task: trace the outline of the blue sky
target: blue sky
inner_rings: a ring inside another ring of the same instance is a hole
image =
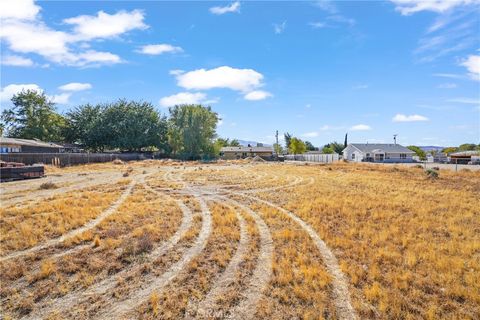
[[[391,142],[393,134],[398,134],[398,141],[403,144],[451,146],[467,142],[480,143],[480,3],[476,0],[437,0],[428,2],[415,0],[374,1],[236,2],[211,2],[45,1],[17,0],[1,2],[1,109],[10,107],[9,97],[22,88],[42,90],[56,101],[59,111],[64,112],[80,104],[112,101],[118,98],[141,99],[154,103],[162,113],[167,113],[169,105],[186,102],[210,104],[223,118],[217,130],[220,136],[273,143],[275,130],[289,132],[319,146],[334,140],[342,141],[347,131],[351,142]]]

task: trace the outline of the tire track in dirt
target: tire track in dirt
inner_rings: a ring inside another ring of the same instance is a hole
[[[141,267],[138,265],[134,265],[108,277],[83,291],[76,291],[68,294],[58,299],[52,301],[45,307],[35,314],[31,314],[22,319],[38,319],[46,316],[51,312],[62,312],[67,310],[84,301],[93,295],[103,295],[115,287],[118,279],[126,276],[127,274],[138,271]],[[146,261],[151,261],[165,254],[174,248],[174,247],[191,227],[192,226],[193,216],[191,210],[186,206],[182,200],[176,199],[176,202],[182,211],[183,215],[181,225],[172,236],[153,251],[146,257]],[[145,188],[157,194],[162,194],[144,183],[143,184]]]
[[[220,198],[226,201],[230,201],[250,215],[254,220],[258,228],[260,236],[260,250],[256,266],[247,289],[241,293],[242,299],[239,304],[232,308],[229,312],[228,319],[236,319],[241,320],[250,319],[254,319],[255,314],[258,301],[262,298],[263,294],[267,287],[271,278],[273,270],[272,266],[273,258],[273,250],[274,250],[272,237],[269,228],[261,217],[255,212],[248,207],[234,200],[224,197]]]
[[[268,201],[243,193],[237,193],[237,195],[251,200],[265,204],[280,211],[294,221],[305,231],[306,231],[317,247],[323,259],[325,266],[333,278],[332,282],[333,286],[333,294],[334,302],[339,318],[349,320],[357,318],[354,308],[352,306],[347,281],[338,264],[336,257],[330,249],[311,226],[293,213]]]
[[[239,211],[235,210],[236,215],[240,226],[240,238],[236,252],[223,272],[215,281],[212,288],[203,300],[196,305],[190,305],[189,310],[187,310],[185,318],[189,319],[193,318],[192,314],[195,309],[197,316],[206,316],[209,314],[209,310],[213,310],[217,305],[217,300],[228,290],[228,286],[235,280],[238,271],[245,255],[246,255],[251,238],[247,230],[247,226],[246,222]],[[228,205],[228,207],[233,208],[232,206]],[[219,198],[212,198],[215,199]]]
[[[212,220],[210,211],[206,203],[202,198],[196,197],[200,204],[202,219],[202,228],[198,237],[192,247],[189,248],[184,254],[179,261],[175,263],[164,273],[159,277],[145,277],[142,281],[144,284],[140,290],[134,292],[126,299],[114,302],[106,309],[95,316],[95,319],[121,319],[134,310],[147,300],[150,294],[154,291],[162,290],[167,285],[187,266],[189,262],[193,259],[205,248],[212,229]]]

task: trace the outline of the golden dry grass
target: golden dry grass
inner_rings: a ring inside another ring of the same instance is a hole
[[[312,226],[335,255],[346,279],[353,307],[360,319],[480,319],[480,172],[454,172],[440,170],[438,179],[428,179],[422,169],[387,166],[344,164],[303,166],[265,163],[252,165],[243,161],[225,162],[209,165],[154,160],[119,164],[105,163],[66,168],[48,168],[46,173],[55,175],[128,172],[129,177],[116,184],[102,185],[56,195],[19,208],[7,207],[0,210],[1,255],[28,248],[77,228],[97,216],[114,201],[126,187],[130,178],[146,175],[146,187],[139,182],[118,210],[94,228],[47,250],[0,262],[0,302],[5,318],[37,314],[52,301],[61,306],[44,314],[47,319],[89,319],[111,304],[125,299],[141,289],[144,283],[159,277],[182,257],[195,242],[202,226],[201,206],[194,196],[203,197],[202,191],[217,192],[251,208],[265,221],[273,239],[272,274],[262,298],[256,303],[255,319],[337,319],[332,278],[318,249],[307,233],[278,209],[243,196],[242,192],[267,200],[290,211]],[[188,316],[196,318],[221,318],[240,303],[258,262],[260,239],[258,227],[248,213],[233,203],[223,203],[206,199],[212,215],[212,230],[205,248],[164,289],[152,291],[130,314],[138,319],[174,319]],[[195,308],[208,294],[234,255],[240,236],[236,212],[245,219],[250,240],[235,277],[213,309],[206,314],[197,314]],[[184,202],[193,214],[193,223],[177,244],[162,256],[149,260],[147,255],[170,238],[179,227],[183,214],[171,196]],[[109,277],[115,278],[115,287],[105,295],[95,294],[86,299],[80,299],[63,311],[61,302],[64,296],[83,293]]]

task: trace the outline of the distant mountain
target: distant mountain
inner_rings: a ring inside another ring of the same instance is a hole
[[[254,141],[249,141],[237,139],[237,140],[240,144],[240,145],[244,146],[248,146],[250,143],[250,146],[258,146],[256,145],[260,142]],[[267,147],[272,145],[261,143],[262,145]]]
[[[444,149],[445,149],[445,147],[437,146],[419,146],[419,148],[426,152],[435,151],[439,152]]]

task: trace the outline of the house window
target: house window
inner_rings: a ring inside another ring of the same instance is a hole
[[[402,153],[400,155],[400,159],[406,159],[406,154]]]
[[[352,160],[356,159],[355,158],[355,153],[352,153]]]

